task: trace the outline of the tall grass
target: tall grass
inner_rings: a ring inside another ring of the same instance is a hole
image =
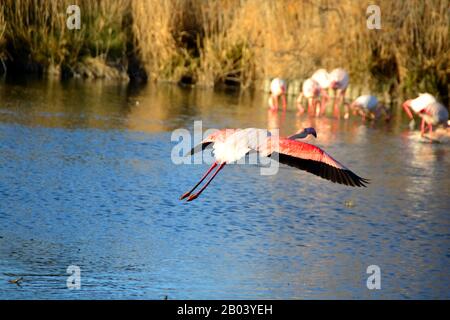
[[[349,70],[352,82],[364,87],[409,93],[416,91],[427,91],[440,94],[444,99],[448,99],[450,64],[449,17],[448,0],[416,0],[402,1],[378,0],[377,4],[381,7],[381,30],[369,30],[366,26],[366,10],[372,1],[334,0],[84,0],[2,0],[0,15],[0,59],[7,57],[24,62],[36,63],[45,69],[52,65],[75,69],[84,61],[95,59],[110,63],[114,61],[125,66],[130,55],[138,56],[150,79],[162,81],[187,82],[205,86],[214,86],[222,83],[239,85],[244,88],[253,86],[260,80],[278,76],[290,79],[304,79],[319,67],[330,69],[340,66]],[[82,17],[82,31],[70,31],[66,29],[66,9],[69,4],[80,4]]]
[[[101,1],[89,0],[80,0],[76,1],[66,0],[53,1],[37,0],[2,0],[0,17],[4,17],[6,27],[5,32],[5,40],[8,44],[7,49],[14,62],[28,66],[55,70],[62,66],[73,70],[78,63],[87,57],[100,57],[105,59],[111,57],[119,58],[124,56],[126,44],[126,37],[123,28],[123,21],[128,9],[128,0],[105,0]],[[68,30],[66,23],[67,18],[66,9],[70,4],[78,4],[81,8],[81,16],[82,22],[80,30]]]
[[[6,36],[11,48],[11,53],[15,59],[22,59],[27,63],[33,61],[47,65],[53,63],[57,64],[61,62],[64,56],[64,49],[62,44],[64,43],[64,21],[58,18],[58,13],[63,9],[58,7],[58,2],[49,2],[45,4],[42,1],[4,0],[2,6],[3,12],[6,22]]]
[[[185,32],[181,26],[180,18],[183,6],[183,0],[173,0],[167,1],[147,0],[141,1],[137,0],[132,2],[132,14],[133,20],[132,29],[134,43],[147,71],[149,78],[155,80],[159,79],[161,80],[178,81],[181,77],[189,72],[190,57],[185,46],[180,45],[181,37]]]
[[[383,1],[381,11],[389,14],[385,20],[383,32],[379,32],[377,37],[371,36],[372,49],[377,54],[372,54],[372,62],[377,73],[383,73],[382,66],[388,64],[383,62],[390,62],[395,66],[396,76],[402,89],[409,91],[416,90],[436,93],[440,92],[448,99],[450,67],[450,43],[449,34],[450,28],[449,1],[441,0],[434,0],[426,1],[413,0],[409,1]]]
[[[1,67],[0,65],[0,70],[6,71],[5,68],[5,64],[4,60],[6,59],[6,38],[5,40],[6,23],[4,17],[3,11],[1,9],[0,11],[0,61]]]
[[[137,1],[133,2],[133,29],[140,53],[152,78],[176,81],[188,74],[199,84],[210,86],[222,82],[235,82],[246,88],[253,84],[255,80],[278,76],[289,78],[306,78],[315,68],[324,67],[330,69],[340,66],[350,70],[352,81],[364,86],[387,90],[401,89],[405,91],[424,90],[448,96],[449,50],[448,32],[449,28],[448,1],[440,0],[422,1],[418,0],[404,1],[380,0],[382,30],[369,30],[366,26],[366,10],[371,1],[307,0],[287,0],[273,1],[253,0],[165,1],[149,0]],[[182,39],[197,39],[194,49]]]

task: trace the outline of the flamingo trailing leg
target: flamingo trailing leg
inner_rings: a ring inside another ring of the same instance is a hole
[[[224,142],[226,137],[231,135],[237,131],[236,129],[224,129],[215,132],[210,135],[205,139],[198,145],[191,149],[191,151],[186,155],[192,155],[200,151],[203,151],[206,147],[215,142]],[[211,172],[218,164],[216,160],[192,189],[185,193],[180,197],[180,201],[181,200],[189,196],[191,197],[187,200],[189,201],[193,200],[198,197],[201,193],[223,167],[225,164],[219,166],[219,167],[213,175],[208,181],[202,189],[195,195],[191,195],[194,190],[202,183]]]
[[[192,189],[181,196],[180,199],[181,200],[191,195],[191,194],[205,179],[210,173],[217,165],[217,162],[214,162],[211,166],[205,173],[195,186]]]
[[[181,200],[189,196],[188,201],[191,201],[195,199],[202,193],[215,177],[223,167],[227,164],[224,162],[219,165],[219,166],[210,178],[204,185],[197,193],[193,194],[192,193],[210,173],[218,164],[217,162],[214,162],[208,170],[199,181],[192,189],[181,196],[180,199]]]

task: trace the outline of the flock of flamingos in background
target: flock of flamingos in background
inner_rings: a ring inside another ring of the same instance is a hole
[[[314,72],[312,76],[303,82],[302,89],[296,101],[297,110],[300,115],[306,113],[305,108],[302,103],[305,98],[307,101],[306,109],[310,116],[324,116],[330,97],[328,93],[330,88],[334,93],[333,102],[333,115],[338,118],[341,116],[340,106],[343,105],[344,109],[344,119],[349,119],[350,113],[361,116],[365,120],[366,118],[373,119],[377,119],[383,116],[387,121],[391,117],[389,109],[378,100],[376,96],[368,94],[360,96],[350,103],[345,101],[345,94],[350,80],[349,75],[343,68],[337,68],[328,73],[326,69],[320,69]],[[449,116],[447,108],[437,101],[435,97],[428,93],[420,93],[418,97],[414,99],[409,99],[402,104],[403,109],[411,120],[410,127],[414,127],[415,123],[413,113],[417,115],[421,118],[421,123],[420,128],[422,137],[425,133],[427,129],[431,135],[434,126],[443,125],[446,129],[449,125]],[[286,82],[282,79],[276,78],[271,81],[271,94],[269,98],[269,108],[273,111],[278,111],[278,102],[281,97],[283,110],[286,110]]]
[[[310,135],[317,137],[315,129],[310,127],[301,130],[294,134],[287,137],[280,137],[277,132],[272,132],[265,129],[252,128],[238,129],[223,129],[215,132],[207,137],[186,155],[190,156],[209,147],[213,147],[215,161],[195,185],[181,196],[180,200],[185,199],[189,202],[197,198],[207,187],[226,164],[232,163],[244,157],[251,152],[255,152],[264,157],[269,157],[281,163],[310,173],[332,182],[354,187],[364,187],[369,183],[368,179],[362,178],[343,165],[322,149],[312,144],[300,141]],[[390,120],[390,111],[372,95],[363,95],[357,98],[351,104],[345,102],[345,92],[349,83],[349,75],[344,69],[338,68],[329,73],[324,69],[319,69],[308,79],[304,81],[301,92],[296,100],[296,104],[299,114],[307,113],[311,116],[324,116],[329,99],[328,89],[332,89],[334,93],[333,112],[334,116],[339,118],[341,114],[340,106],[344,104],[344,118],[348,119],[351,111],[354,115],[359,115],[363,118],[377,119],[384,115],[386,120]],[[417,114],[421,119],[421,136],[424,136],[427,128],[432,134],[433,126],[442,125],[448,130],[449,122],[447,109],[429,93],[422,93],[416,98],[405,101],[402,106],[410,119],[410,127],[415,125],[413,113]],[[286,111],[286,82],[278,77],[271,81],[271,94],[269,100],[270,111],[277,112],[279,100],[281,97],[283,110]],[[214,173],[197,193],[193,193],[196,189],[215,169]],[[302,103],[303,99],[307,99],[307,112]]]

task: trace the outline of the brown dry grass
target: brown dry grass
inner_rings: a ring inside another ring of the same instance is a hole
[[[88,57],[97,57],[105,61],[116,60],[125,61],[130,52],[136,51],[151,80],[176,82],[181,80],[205,86],[212,86],[223,83],[236,84],[244,88],[254,85],[256,81],[277,76],[289,79],[304,79],[319,67],[330,69],[340,66],[349,70],[352,83],[385,91],[401,90],[406,92],[429,91],[448,99],[450,66],[449,15],[449,0],[376,1],[381,8],[382,30],[370,30],[366,28],[366,9],[371,1],[333,0],[104,0],[51,1],[37,0],[3,0],[0,15],[0,59],[8,54],[16,59],[27,59],[47,67],[51,65],[64,65],[71,68]],[[83,19],[82,30],[70,33],[65,27],[66,16],[65,10],[70,1],[81,6]]]
[[[34,61],[48,65],[61,63],[65,54],[64,45],[65,19],[58,18],[63,9],[59,2],[52,2],[16,0],[3,0],[3,14],[7,23],[6,28],[6,37],[10,44],[10,47],[18,50],[11,53],[20,59],[19,55]]]
[[[123,29],[123,22],[129,10],[129,0],[105,0],[101,1],[89,0],[72,1],[68,0],[51,1],[37,0],[2,0],[2,7],[0,11],[0,29],[2,16],[6,24],[5,35],[5,41],[8,42],[9,54],[13,59],[25,64],[35,64],[41,66],[44,70],[49,69],[54,70],[63,65],[72,68],[86,57],[108,56],[121,58],[124,54],[126,46],[126,35]],[[81,30],[68,30],[66,26],[67,15],[66,10],[70,4],[77,4],[81,7],[82,25]]]
[[[6,37],[5,39],[6,32],[5,34],[6,28],[6,23],[4,17],[3,11],[1,9],[0,12],[0,60],[2,71],[5,67],[4,61],[6,58]]]
[[[265,1],[261,0],[179,1],[135,0],[133,5],[134,31],[142,57],[154,79],[180,80],[185,73],[192,75],[197,83],[209,86],[225,81],[240,83],[244,88],[252,85],[255,80],[279,76],[287,78],[306,78],[315,68],[324,67],[330,69],[340,66],[349,70],[353,81],[365,87],[370,86],[383,90],[392,90],[397,87],[408,91],[423,90],[444,94],[448,89],[449,63],[449,30],[448,1],[440,0],[422,1],[418,0],[404,1],[380,0],[382,30],[370,30],[366,28],[366,9],[371,1],[307,0],[293,0]],[[188,34],[192,38],[198,37],[197,48],[191,51],[180,39],[182,34]],[[186,19],[190,22],[187,29]]]

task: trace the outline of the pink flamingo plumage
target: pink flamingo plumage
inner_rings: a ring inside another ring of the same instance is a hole
[[[418,115],[421,119],[421,133],[422,137],[425,134],[426,126],[428,127],[430,133],[432,133],[433,125],[437,125],[441,124],[447,127],[448,125],[449,114],[447,109],[443,105],[438,102],[434,96],[428,93],[419,94],[418,98],[407,100],[401,105],[411,120],[412,124],[414,124],[414,118],[411,110]]]
[[[304,109],[301,103],[304,96],[307,100],[308,104],[308,113],[313,116],[318,102],[319,104],[319,98],[321,94],[321,88],[318,82],[310,78],[303,82],[302,88],[302,92],[300,94],[297,99],[297,107],[300,114],[304,113]],[[319,114],[317,111],[317,115]]]
[[[320,148],[311,144],[296,140],[305,138],[309,135],[317,136],[314,128],[307,128],[297,133],[286,138],[280,138],[270,134],[266,129],[246,128],[248,129],[223,129],[212,134],[205,139],[191,150],[188,155],[192,155],[212,145],[214,150],[215,161],[198,182],[192,189],[181,196],[180,200],[184,199],[188,197],[187,201],[191,201],[197,198],[206,188],[223,167],[228,163],[238,160],[253,150],[264,156],[275,158],[281,163],[303,170],[331,181],[337,183],[355,187],[365,187],[369,180],[360,177],[332,157]],[[202,188],[197,193],[192,194],[195,190],[217,166],[219,166]],[[259,141],[254,138],[262,135],[263,139]]]
[[[321,93],[320,94],[321,106],[320,110],[320,114],[323,115],[325,112],[326,104],[328,103],[329,99],[328,90],[330,86],[330,78],[329,74],[326,69],[317,69],[310,78],[314,80],[319,84]]]
[[[339,107],[342,102],[344,102],[345,97],[345,93],[349,83],[349,75],[344,69],[340,68],[335,68],[329,75],[330,87],[334,92],[334,113],[336,117],[340,117]]]
[[[383,112],[386,120],[390,120],[390,113],[388,109],[382,104],[378,100],[376,96],[370,95],[362,95],[357,98],[350,104],[350,108],[353,112],[354,115],[359,114],[364,121],[368,117],[372,119],[376,119],[380,117]],[[348,117],[349,109],[347,104],[345,104],[345,117]]]

